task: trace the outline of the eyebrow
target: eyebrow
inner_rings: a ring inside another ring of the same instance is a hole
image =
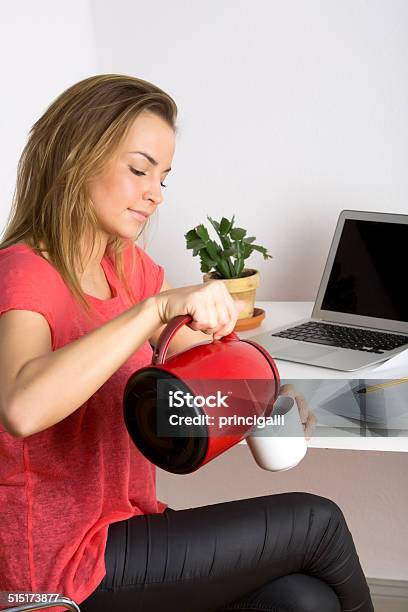
[[[144,156],[149,162],[155,166],[159,165],[158,164],[158,162],[149,155],[147,153],[140,151],[131,151],[130,154],[140,154]],[[165,172],[169,172],[171,169],[171,167],[164,171]]]

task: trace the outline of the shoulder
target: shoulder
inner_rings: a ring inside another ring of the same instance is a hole
[[[45,259],[38,255],[26,245],[14,245],[5,249],[0,249],[0,315],[10,310],[28,310],[37,312],[43,315],[49,323],[53,337],[55,333],[57,321],[66,315],[66,300],[67,292],[66,287],[58,271]]]
[[[145,250],[135,243],[131,241],[129,241],[124,248],[123,252],[124,258],[128,261],[132,261],[134,257],[135,262],[139,261],[141,265],[147,264],[153,261],[152,257]]]
[[[54,284],[60,285],[62,280],[57,270],[45,259],[35,253],[28,245],[18,244],[0,250],[0,284],[3,288],[5,283],[12,283],[14,289],[21,288],[21,290],[26,290],[39,285],[51,291]]]
[[[135,243],[130,240],[124,245],[123,251],[123,256],[124,260],[127,264],[131,263],[134,259],[136,263],[136,261],[143,256],[144,251]]]
[[[164,275],[164,267],[153,259],[144,249],[132,242],[126,246],[123,253],[124,259],[124,268],[126,276],[131,279],[132,284],[135,289],[140,300],[144,299],[159,292],[163,283]]]

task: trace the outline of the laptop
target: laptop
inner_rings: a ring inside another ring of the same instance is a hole
[[[265,347],[274,358],[344,371],[353,371],[387,360],[408,348],[408,292],[406,284],[406,269],[408,242],[408,215],[347,210],[343,210],[339,217],[311,317],[252,337],[254,341]]]

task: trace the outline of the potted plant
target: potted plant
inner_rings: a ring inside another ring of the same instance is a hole
[[[184,235],[187,243],[187,249],[193,249],[193,256],[199,255],[201,264],[201,271],[205,273],[203,277],[204,282],[215,279],[222,279],[233,298],[241,300],[245,303],[245,307],[240,313],[237,319],[243,319],[253,317],[256,291],[260,281],[260,275],[258,270],[244,267],[246,259],[251,255],[254,250],[262,253],[264,259],[272,258],[265,247],[255,244],[256,236],[246,236],[247,232],[244,228],[234,227],[235,214],[231,220],[224,217],[218,222],[207,216],[219,238],[221,246],[214,240],[210,238],[207,228],[201,224],[190,230]]]

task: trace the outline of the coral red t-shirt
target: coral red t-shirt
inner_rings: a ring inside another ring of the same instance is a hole
[[[104,555],[109,524],[137,515],[162,512],[168,506],[156,499],[156,467],[140,453],[129,437],[123,418],[122,400],[125,384],[132,373],[151,362],[152,348],[147,340],[85,403],[60,422],[45,430],[24,438],[15,438],[0,427],[0,592],[62,593],[80,603],[94,591],[106,573]],[[132,305],[116,275],[113,263],[106,255],[102,261],[102,266],[112,291],[112,298],[103,300],[92,296],[86,296],[96,308],[101,318],[94,323],[87,320],[56,268],[26,245],[16,244],[0,251],[0,314],[13,309],[34,311],[42,314],[50,326],[53,352],[120,314]],[[125,251],[125,271],[138,302],[159,292],[163,283],[164,269],[150,258],[144,250],[131,242]],[[132,275],[128,272],[132,248],[140,255]],[[76,380],[67,380],[60,393],[67,396]]]

